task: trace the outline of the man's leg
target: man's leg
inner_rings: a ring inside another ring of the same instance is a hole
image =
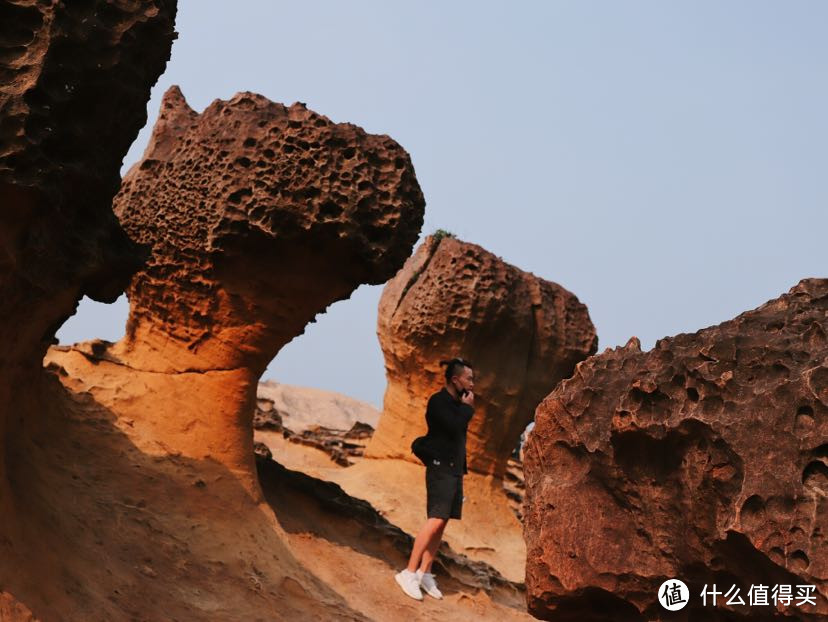
[[[448,521],[448,519],[436,519],[442,521],[442,523],[429,542],[422,555],[422,561],[420,564],[419,569],[425,572],[430,572],[431,566],[442,539],[442,536]]]
[[[421,557],[425,560],[425,558],[432,546],[432,542],[437,542],[433,546],[433,552],[428,560],[429,567],[440,541],[444,529],[448,519],[430,517],[423,526],[415,539],[407,567],[408,571],[415,572],[420,564]]]

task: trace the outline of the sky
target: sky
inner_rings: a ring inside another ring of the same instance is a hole
[[[817,0],[791,2],[690,0],[684,1],[402,2],[364,1],[180,0],[172,56],[148,103],[148,122],[125,158],[123,172],[142,156],[166,88],[177,83],[195,110],[241,91],[255,91],[284,104],[300,101],[334,121],[355,123],[371,133],[390,135],[409,152],[427,204],[421,238],[441,227],[485,248],[517,267],[564,286],[586,304],[599,337],[599,352],[638,336],[647,350],[660,338],[720,323],[782,294],[804,277],[826,276],[828,216],[828,37],[828,4]],[[282,382],[334,390],[381,406],[385,385],[383,358],[376,335],[377,304],[383,286],[362,286],[347,300],[334,303],[276,356],[263,376]],[[85,299],[57,335],[62,344],[98,337],[115,341],[123,335],[128,305],[124,296],[110,306]]]

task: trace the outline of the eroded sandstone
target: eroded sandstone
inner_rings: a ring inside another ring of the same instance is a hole
[[[305,325],[334,301],[346,298],[359,283],[380,284],[393,275],[408,255],[422,225],[424,202],[407,153],[388,137],[369,135],[355,125],[334,123],[299,103],[287,107],[252,93],[241,93],[228,101],[215,100],[201,115],[192,111],[176,86],[165,94],[159,119],[142,161],[130,170],[115,201],[115,211],[132,240],[152,248],[146,267],[129,284],[130,313],[124,345],[142,369],[206,371],[247,367],[259,375],[281,346],[303,332]]]
[[[277,351],[331,302],[348,296],[360,283],[383,281],[404,261],[422,223],[424,203],[407,153],[387,136],[372,136],[349,124],[336,124],[298,104],[286,107],[249,92],[210,105],[202,114],[194,113],[175,86],[165,95],[160,118],[143,159],[129,171],[115,200],[115,211],[131,240],[147,249],[148,259],[129,284],[130,314],[125,337],[116,344],[98,340],[50,350],[46,363],[70,395],[85,396],[81,404],[123,437],[133,450],[112,455],[105,491],[131,490],[115,514],[121,521],[139,518],[139,527],[128,532],[126,563],[136,563],[146,577],[165,576],[164,583],[139,580],[143,603],[163,603],[178,619],[295,619],[298,614],[320,619],[364,619],[346,603],[337,586],[327,585],[293,554],[282,528],[264,501],[254,462],[252,423],[258,378]],[[147,459],[158,462],[153,489],[141,475]],[[151,617],[139,604],[123,597],[120,606]],[[186,552],[172,545],[183,533],[190,544]],[[246,598],[243,586],[252,584],[256,599]],[[206,585],[219,608],[203,596]],[[141,524],[153,530],[140,541]],[[145,507],[155,520],[144,524]],[[165,547],[155,555],[143,547]]]
[[[49,479],[41,458],[53,464],[61,459],[43,443],[49,413],[60,401],[42,368],[43,357],[61,323],[72,314],[82,295],[110,303],[119,295],[142,259],[141,249],[129,241],[111,211],[111,201],[119,186],[121,160],[145,121],[150,88],[166,64],[174,37],[175,2],[171,0],[72,2],[41,2],[23,0],[0,2],[0,274],[0,338],[4,344],[0,357],[0,616],[3,620],[64,619],[74,616],[70,602],[77,602],[76,586],[60,580],[71,536],[53,527],[67,516],[60,512],[58,481]]]
[[[380,421],[365,454],[372,457],[396,457],[415,460],[410,451],[410,442],[425,431],[425,409],[428,398],[445,383],[439,361],[458,355],[468,359],[475,367],[475,414],[469,425],[467,440],[468,470],[503,478],[509,457],[517,445],[521,434],[533,417],[535,407],[561,379],[569,376],[577,363],[596,351],[597,337],[586,308],[577,297],[560,286],[516,268],[481,247],[451,237],[429,236],[385,288],[380,301],[377,331],[385,359],[388,382]]]
[[[661,611],[654,595],[664,579],[679,578],[689,585],[692,601],[682,615],[701,615],[706,620],[769,619],[824,620],[828,612],[828,545],[825,538],[828,522],[828,279],[805,279],[782,296],[718,326],[659,340],[651,351],[641,352],[636,340],[586,360],[541,403],[524,449],[527,600],[531,613],[547,620],[650,620]],[[750,585],[808,585],[817,587],[817,606],[743,607],[701,608],[701,588],[715,583],[728,589],[735,583],[747,604]]]

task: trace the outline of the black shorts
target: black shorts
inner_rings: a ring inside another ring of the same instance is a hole
[[[455,473],[452,465],[447,463],[436,465],[430,461],[426,466],[427,516],[447,519],[452,518],[460,520],[463,500],[463,474]]]

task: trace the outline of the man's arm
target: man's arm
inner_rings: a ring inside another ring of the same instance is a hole
[[[462,433],[473,412],[473,408],[465,404],[461,405],[460,412],[460,416],[443,400],[434,397],[429,400],[427,407],[427,421],[432,425],[449,431],[456,435]]]

